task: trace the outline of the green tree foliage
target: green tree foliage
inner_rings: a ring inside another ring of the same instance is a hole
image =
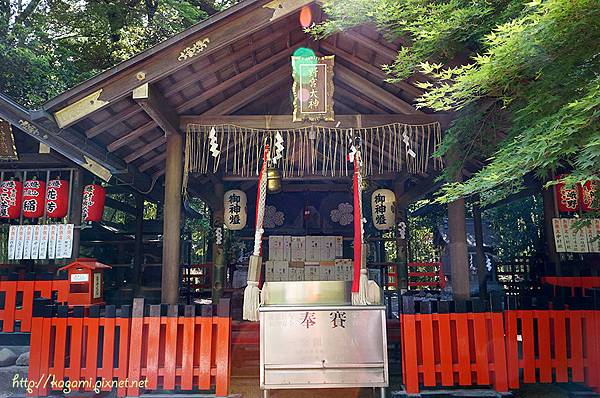
[[[383,66],[392,79],[405,77],[414,72],[426,73],[430,79],[420,85],[428,91],[417,101],[418,106],[456,113],[456,121],[446,134],[444,144],[438,153],[444,156],[451,147],[460,154],[459,160],[474,156],[490,159],[485,167],[466,182],[446,184],[438,201],[450,201],[458,197],[480,193],[484,203],[493,202],[522,189],[523,176],[534,173],[542,179],[555,170],[572,170],[571,182],[597,179],[600,166],[600,133],[598,120],[600,113],[600,2],[596,0],[537,0],[527,3],[522,1],[460,0],[429,1],[421,0],[327,0],[325,7],[332,19],[311,29],[315,35],[322,36],[363,23],[373,23],[393,37],[403,37],[408,45],[402,49],[393,65]],[[449,174],[462,164],[457,162],[449,168]]]
[[[63,91],[88,78],[121,62],[202,20],[223,7],[231,5],[232,1],[166,0],[34,0],[28,1],[0,0],[0,91],[9,95],[25,106],[35,107]]]

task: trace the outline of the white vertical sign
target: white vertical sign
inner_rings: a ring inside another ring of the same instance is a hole
[[[17,226],[12,225],[9,227],[8,246],[8,260],[14,260],[15,258],[15,251],[17,235]]]
[[[14,259],[19,260],[23,259],[23,250],[25,235],[24,225],[20,225],[18,226],[17,227],[17,234]]]
[[[63,229],[64,224],[59,224],[57,225],[56,226],[56,241],[55,258],[57,259],[61,259],[63,255],[64,235],[64,227]]]
[[[594,227],[594,223],[595,219],[590,219],[590,224],[585,227],[588,245],[588,251],[591,252],[600,252],[600,243],[596,238],[595,240]]]
[[[569,219],[565,218],[563,218],[562,220],[561,218],[561,223],[565,248],[565,252],[574,252],[574,237],[571,230],[571,224]]]
[[[48,250],[48,259],[53,259],[55,258],[56,250],[56,241],[57,229],[58,225],[56,224],[51,224],[53,225],[49,225],[49,229]]]
[[[25,230],[25,238],[23,252],[23,259],[31,259],[32,237],[33,239],[33,225],[26,225],[24,226]]]
[[[40,240],[38,252],[38,258],[41,259],[46,259],[47,257],[48,242],[49,232],[49,226],[47,225],[41,225],[40,232]]]
[[[63,238],[64,236],[63,247],[62,258],[71,258],[72,255],[73,241],[74,224],[63,224]]]
[[[32,241],[31,252],[31,259],[38,259],[39,251],[40,237],[41,225],[33,225]]]
[[[571,229],[574,235],[575,239],[574,252],[580,253],[584,253],[588,252],[587,235],[586,228],[579,225],[581,220],[577,219],[571,219]]]
[[[554,218],[552,221],[555,243],[556,251],[559,252],[566,252],[564,238],[561,224],[561,220],[558,218]]]

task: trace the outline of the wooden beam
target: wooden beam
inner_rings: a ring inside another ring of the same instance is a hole
[[[145,83],[133,90],[133,98],[155,123],[164,131],[165,135],[180,134],[179,129],[179,117],[175,110],[171,108],[171,107],[159,91],[148,83]]]
[[[63,127],[71,125],[94,112],[126,96],[143,82],[154,83],[204,57],[209,55],[239,40],[240,37],[248,36],[299,10],[314,0],[274,0],[254,8],[246,3],[233,7],[186,31],[108,71],[74,89],[59,96],[45,105],[44,109],[55,114],[60,113],[64,116],[61,122]],[[90,105],[77,102],[94,94],[94,103]]]
[[[343,97],[347,97],[353,101],[357,104],[366,108],[376,113],[381,113],[383,114],[388,113],[384,109],[373,103],[353,93],[340,85],[336,85],[334,92],[334,96],[339,95]]]
[[[288,66],[277,69],[277,70],[261,78],[254,83],[232,96],[206,111],[203,115],[227,115],[232,113],[253,101],[269,93],[275,88],[286,81],[291,80],[291,72]]]
[[[347,37],[351,40],[389,59],[390,60],[395,60],[399,52],[388,47],[383,45],[377,41],[371,39],[361,34],[355,30],[350,30],[339,33]]]
[[[193,108],[228,89],[240,83],[249,78],[255,76],[263,70],[285,59],[289,59],[291,56],[293,51],[301,46],[300,43],[285,49],[271,56],[264,61],[253,66],[237,74],[221,83],[186,101],[177,107],[176,110],[179,113],[183,113],[188,110]]]
[[[144,172],[149,169],[157,165],[162,162],[166,159],[166,151],[161,154],[156,156],[143,164],[139,166],[140,171]]]
[[[142,111],[138,105],[134,104],[121,111],[116,114],[109,117],[107,119],[93,127],[85,131],[85,133],[88,138],[93,138],[107,130],[113,127],[122,122],[126,121],[132,117],[136,114]]]
[[[359,75],[347,68],[339,64],[337,64],[335,68],[335,74],[334,78],[337,78],[349,86],[355,88],[356,90],[373,99],[394,112],[409,114],[423,114],[423,112],[416,109],[408,103],[365,78]]]
[[[327,53],[336,55],[339,57],[335,60],[338,63],[346,61],[382,80],[382,81],[390,77],[379,67],[366,62],[350,53],[343,50],[325,41],[320,41],[320,49]],[[417,97],[422,95],[424,91],[407,82],[399,81],[401,82],[389,83],[401,89],[413,97]]]
[[[210,126],[224,124],[234,124],[243,127],[261,129],[283,129],[309,127],[312,125],[323,127],[335,128],[339,121],[339,128],[349,128],[372,127],[395,123],[418,124],[426,124],[439,122],[443,128],[447,127],[451,120],[447,114],[416,114],[412,115],[402,114],[368,115],[335,115],[335,122],[319,122],[315,124],[312,123],[292,122],[292,115],[226,115],[216,116],[215,115],[183,115],[180,117],[181,121],[181,129],[185,130],[188,124],[194,124]]]
[[[148,132],[155,128],[156,128],[156,124],[153,120],[148,122],[137,128],[131,131],[122,137],[114,141],[107,146],[108,152],[113,152]]]
[[[138,149],[128,155],[124,158],[125,162],[130,163],[141,157],[145,155],[154,149],[166,143],[167,139],[164,136],[154,140]]]

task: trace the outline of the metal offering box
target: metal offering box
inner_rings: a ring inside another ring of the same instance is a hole
[[[267,398],[271,389],[332,388],[367,387],[380,388],[383,395],[388,384],[388,365],[385,306],[349,306],[350,284],[343,282],[315,282],[274,282],[264,285],[265,297],[260,310],[260,384]],[[298,302],[305,295],[304,303]],[[286,305],[286,298],[291,303]]]

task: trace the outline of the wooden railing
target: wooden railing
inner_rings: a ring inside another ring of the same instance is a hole
[[[146,390],[176,390],[187,391],[196,390],[207,391],[213,388],[217,397],[228,396],[231,364],[231,319],[229,315],[229,300],[221,300],[216,307],[210,306],[144,305],[143,299],[134,299],[133,307],[123,306],[118,309],[112,306],[90,308],[41,305],[35,306],[31,339],[31,351],[28,380],[43,380],[29,392],[28,396],[46,396],[53,392],[63,392],[62,379],[67,380],[73,391],[92,392],[116,390],[118,396],[138,396]]]
[[[58,279],[56,280],[0,280],[0,320],[1,324],[0,329],[1,332],[12,332],[16,331],[25,332],[30,332],[31,328],[32,313],[34,298],[40,297],[49,299],[53,299],[59,302],[66,302],[69,288],[67,280]]]

